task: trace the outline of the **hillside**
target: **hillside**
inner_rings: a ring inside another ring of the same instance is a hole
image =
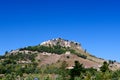
[[[55,38],[57,39],[53,39],[43,42],[40,44],[36,46],[30,46],[23,48],[17,50],[11,51],[9,55],[11,54],[22,53],[28,54],[31,53],[37,53],[37,55],[35,59],[38,60],[40,60],[39,65],[39,66],[41,65],[42,67],[43,63],[45,65],[55,63],[59,61],[66,61],[68,63],[68,67],[70,67],[74,66],[74,61],[76,61],[76,60],[83,64],[84,66],[84,67],[88,68],[92,67],[98,69],[99,69],[100,66],[102,66],[103,62],[107,60],[101,59],[103,58],[98,58],[89,53],[85,50],[82,47],[80,43],[75,42],[67,40],[60,38]],[[111,68],[111,69],[116,70],[118,69],[120,65],[116,63],[113,63],[116,65],[112,65]],[[67,58],[68,57],[70,58]]]
[[[87,69],[90,68],[97,69],[95,70],[100,71],[100,67],[102,66],[105,61],[109,63],[109,69],[113,71],[118,70],[120,69],[120,64],[118,62],[110,60],[109,61],[99,58],[96,57],[91,54],[84,49],[83,49],[81,44],[76,42],[71,41],[60,38],[55,38],[57,39],[52,39],[41,43],[41,44],[34,46],[30,46],[22,48],[15,50],[9,51],[11,52],[6,52],[5,55],[0,57],[0,62],[1,62],[0,66],[1,70],[1,74],[13,74],[10,72],[15,72],[20,73],[17,75],[23,75],[23,73],[27,74],[32,73],[41,73],[43,72],[51,74],[52,73],[58,74],[57,71],[54,71],[55,69],[58,70],[60,69],[63,62],[66,62],[67,66],[66,64],[65,69],[73,69],[75,65],[75,61],[77,61],[81,64],[83,64],[83,67]],[[20,70],[23,70],[23,72],[18,71]],[[3,67],[6,65],[6,68]],[[8,70],[5,69],[10,69],[10,71]],[[13,69],[14,68],[16,69]]]

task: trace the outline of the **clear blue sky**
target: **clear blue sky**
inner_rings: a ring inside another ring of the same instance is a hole
[[[81,43],[84,49],[87,49],[87,51],[94,55],[98,57],[102,57],[102,58],[115,60],[120,61],[120,9],[119,0],[1,0],[0,3],[0,54],[2,55],[6,51],[12,50],[23,47],[31,45],[36,45],[42,42],[50,39],[59,37],[79,42]]]

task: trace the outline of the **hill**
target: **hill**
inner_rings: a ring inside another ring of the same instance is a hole
[[[5,55],[0,57],[0,59],[1,65],[0,63],[1,70],[1,74],[12,74],[12,72],[15,72],[22,76],[26,74],[33,73],[43,73],[43,72],[51,74],[51,73],[58,74],[58,71],[55,71],[60,69],[64,61],[66,65],[67,64],[65,67],[65,69],[71,70],[74,69],[75,63],[75,61],[77,61],[81,64],[83,64],[83,67],[86,69],[92,68],[98,70],[96,71],[100,71],[100,69],[103,64],[103,62],[105,62],[109,63],[109,69],[113,71],[118,70],[120,69],[120,64],[118,62],[110,60],[108,61],[101,58],[98,58],[94,56],[88,52],[84,49],[82,47],[80,43],[75,42],[67,40],[60,38],[55,38],[57,39],[52,39],[41,43],[41,44],[34,46],[30,46],[22,48],[8,52],[5,53]],[[6,66],[6,67],[3,66],[7,65]],[[10,70],[5,70],[8,69]]]
[[[30,46],[23,48],[21,48],[17,50],[12,51],[9,53],[8,54],[8,55],[22,53],[27,54],[31,53],[34,54],[36,53],[37,55],[35,59],[38,60],[40,60],[39,64],[41,65],[43,64],[45,65],[55,63],[62,60],[62,61],[66,61],[69,65],[69,67],[75,66],[74,65],[74,61],[76,61],[76,60],[83,64],[84,66],[84,67],[88,68],[92,67],[98,69],[101,65],[102,67],[102,63],[107,60],[105,60],[101,58],[98,58],[89,53],[85,50],[82,47],[80,43],[75,42],[67,40],[61,38],[58,38],[54,39],[43,42],[40,44],[36,46]],[[119,68],[119,64],[117,63],[113,63],[115,64],[110,67],[112,67],[111,69],[115,70]],[[28,60],[29,62],[29,59]]]

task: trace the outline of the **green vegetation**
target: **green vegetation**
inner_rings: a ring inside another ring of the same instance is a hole
[[[77,56],[83,58],[83,59],[87,59],[87,56],[79,53],[78,55],[77,53]]]
[[[97,69],[91,68],[84,68],[82,64],[81,64],[77,61],[75,61],[75,66],[70,70],[66,69],[67,65],[68,66],[66,62],[64,61],[62,62],[60,67],[57,67],[56,64],[41,66],[43,67],[38,67],[38,63],[34,60],[33,61],[33,62],[25,64],[25,63],[18,64],[17,60],[26,60],[25,58],[29,59],[33,59],[29,56],[33,56],[33,58],[35,58],[36,54],[25,54],[23,55],[20,53],[12,56],[14,56],[13,58],[10,54],[10,56],[2,56],[0,57],[4,60],[1,60],[0,67],[0,74],[5,74],[2,76],[0,76],[0,80],[19,80],[17,79],[24,80],[32,80],[37,77],[40,80],[119,80],[120,78],[120,70],[116,71],[111,71],[109,68],[109,64],[106,62],[105,61],[101,67],[100,66],[100,71],[95,70]]]
[[[1,57],[0,62],[0,74],[4,74],[4,77],[1,78],[4,80],[15,80],[17,76],[18,77],[22,77],[23,75],[24,74],[37,73],[37,69],[39,72],[38,68],[35,67],[37,67],[37,63],[35,61],[35,57],[38,55],[34,54],[29,54],[21,53],[17,53],[13,55],[14,54],[12,54],[8,56],[1,56],[0,59]],[[21,63],[19,62],[24,61],[28,62],[27,64],[25,63]],[[29,59],[29,62],[28,61]]]
[[[72,80],[76,79],[74,78],[77,77],[81,76],[82,72],[85,72],[85,70],[82,65],[83,64],[81,64],[77,61],[75,61],[75,66],[74,67],[70,72],[71,80]]]
[[[101,67],[100,68],[101,71],[104,72],[109,71],[109,64],[105,61]]]
[[[112,61],[114,60],[109,60],[109,64],[113,64],[117,61],[116,60]]]
[[[65,51],[70,51],[70,53],[75,54],[79,57],[84,58],[82,59],[87,59],[87,56],[80,53],[78,53],[73,49],[72,49],[69,47],[63,47],[58,44],[59,45],[53,46],[40,46],[42,45],[36,46],[30,46],[23,48],[20,49],[20,51],[25,50],[34,51],[43,52],[54,53],[59,54],[63,54],[67,52]]]
[[[45,52],[51,53],[62,54],[66,52],[67,50],[67,48],[57,45],[58,46],[51,46],[53,47],[49,46],[30,46],[23,48],[19,49],[22,50],[27,50],[32,51]]]
[[[70,51],[72,54],[76,54],[79,58],[80,57],[84,59],[87,59],[87,56],[84,55],[79,53],[76,53],[76,51],[68,47],[63,47],[59,45],[55,46],[36,46],[30,46],[23,48],[20,49],[20,51],[14,54],[10,54],[9,56],[7,50],[5,56],[0,56],[0,80],[34,80],[34,78],[38,78],[40,80],[119,80],[120,78],[120,70],[115,71],[111,71],[109,68],[110,63],[111,64],[114,64],[115,61],[109,60],[109,63],[105,62],[103,62],[103,64],[98,70],[93,68],[84,68],[84,66],[78,61],[76,61],[74,62],[75,66],[73,66],[73,69],[67,69],[68,65],[66,61],[60,62],[56,62],[59,63],[59,68],[56,63],[40,66],[39,66],[38,62],[35,58],[37,57],[38,53],[32,53],[32,51],[44,52],[60,54],[64,54],[66,51]],[[31,52],[26,53],[25,54],[24,50],[28,50]],[[68,59],[71,57],[67,56]],[[24,52],[21,52],[22,51]]]

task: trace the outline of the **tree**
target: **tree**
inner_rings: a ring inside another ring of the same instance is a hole
[[[75,61],[75,66],[74,67],[70,72],[71,80],[74,80],[75,77],[79,77],[83,71],[84,73],[85,71],[85,70],[82,63],[81,65],[79,62],[80,61]]]
[[[5,54],[6,56],[8,53],[8,51],[6,51]]]
[[[114,61],[110,60],[109,59],[109,64],[114,64]]]
[[[100,68],[101,71],[104,72],[109,71],[109,65],[106,61],[104,62],[103,63],[103,64]]]
[[[63,61],[61,66],[60,69],[60,75],[62,76],[62,80],[67,80],[68,72],[68,70],[66,70],[66,67],[69,65],[65,62],[67,61]]]

